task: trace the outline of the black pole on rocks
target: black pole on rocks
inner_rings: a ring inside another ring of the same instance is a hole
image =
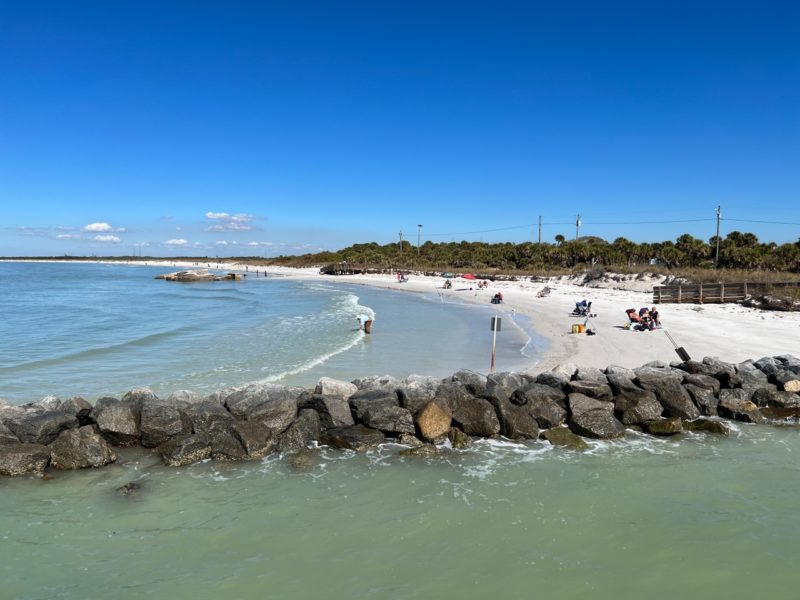
[[[683,347],[679,347],[678,345],[668,331],[664,330],[664,332],[674,347],[676,352],[681,359],[686,362],[691,360],[691,359],[688,353]]]

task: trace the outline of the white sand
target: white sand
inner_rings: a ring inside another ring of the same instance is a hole
[[[477,290],[476,282],[454,278],[452,290],[442,289],[443,279],[410,274],[408,283],[398,283],[393,275],[321,276],[315,268],[302,269],[267,267],[270,274],[299,279],[318,279],[330,283],[359,284],[420,293],[440,292],[445,297],[487,305],[496,291],[502,291],[504,302],[498,310],[509,315],[512,310],[529,317],[537,333],[550,342],[539,364],[531,364],[531,371],[541,371],[566,362],[584,366],[604,367],[612,364],[627,367],[635,367],[654,360],[669,362],[679,359],[664,329],[695,359],[711,355],[730,362],[784,354],[800,355],[800,313],[785,313],[746,308],[735,304],[716,305],[662,304],[658,308],[664,330],[637,332],[624,329],[626,308],[652,307],[652,281],[626,281],[621,284],[633,289],[590,288],[558,281],[550,286],[552,291],[549,297],[538,298],[536,294],[544,284],[527,282],[491,282],[487,290]],[[571,334],[572,323],[583,323],[585,319],[569,316],[576,302],[584,298],[592,302],[592,312],[598,315],[588,323],[598,335]],[[158,261],[146,264],[165,267],[165,271],[186,268],[206,268],[209,263],[196,263]],[[210,263],[212,269],[244,271],[243,266],[232,263]]]

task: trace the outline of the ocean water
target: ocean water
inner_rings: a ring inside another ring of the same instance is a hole
[[[65,397],[79,395],[90,400],[144,386],[164,396],[182,388],[204,393],[253,381],[269,381],[312,387],[321,376],[350,380],[356,377],[389,374],[401,377],[413,374],[444,376],[463,368],[488,373],[491,356],[490,305],[478,307],[450,301],[443,303],[432,286],[430,294],[413,294],[367,287],[249,276],[246,281],[184,284],[153,279],[171,269],[99,264],[0,263],[0,393],[0,397],[16,403],[35,400],[49,394]],[[524,319],[508,316],[498,337],[496,364],[499,370],[513,370],[533,366],[543,343]],[[358,316],[364,314],[374,318],[372,336],[358,331]]]
[[[800,428],[737,424],[730,438],[698,433],[663,440],[632,431],[614,442],[591,442],[588,452],[557,449],[544,442],[479,441],[468,449],[428,459],[399,457],[400,446],[388,445],[363,454],[319,448],[303,468],[280,454],[249,463],[202,463],[179,469],[165,468],[151,452],[123,450],[117,463],[103,469],[53,474],[53,478],[0,478],[0,598],[31,600],[113,598],[229,599],[280,598],[385,599],[536,597],[568,599],[795,598],[800,578],[795,561],[800,529],[795,507],[800,491]],[[233,343],[220,354],[209,340],[233,337],[248,322],[255,332],[272,332],[257,300],[219,300],[261,289],[256,285],[188,289],[154,281],[156,294],[149,293],[151,271],[131,268],[130,316],[114,312],[125,267],[109,267],[110,278],[89,290],[77,267],[34,302],[45,309],[21,311],[3,290],[0,306],[18,321],[2,325],[19,349],[3,344],[2,367],[26,365],[11,379],[7,369],[0,380],[16,399],[36,398],[60,377],[87,386],[97,377],[113,389],[123,390],[151,373],[151,383],[184,383],[176,366],[159,370],[163,338],[194,358],[173,358],[194,376],[206,372],[205,353],[220,363],[221,384],[249,377],[251,371]],[[396,360],[392,329],[430,331],[446,337],[447,351],[482,346],[487,312],[479,312],[471,325],[472,308],[437,306],[438,299],[361,288],[309,290],[297,282],[266,281],[263,290],[274,284],[296,310],[295,328],[321,313],[325,332],[342,310],[340,344],[314,346],[316,356],[334,355],[311,368],[287,377],[317,376],[314,370],[325,365],[345,370],[363,365],[382,373]],[[142,342],[149,352],[107,357],[130,348],[85,327],[86,315],[76,309],[57,326],[48,321],[88,295],[98,297],[90,312],[106,331],[116,328],[137,340],[126,320],[140,314],[163,329],[164,337]],[[345,334],[357,311],[374,310],[376,331],[370,342]],[[164,293],[179,295],[173,321],[155,319],[165,308]],[[225,329],[209,305],[219,306],[237,326]],[[139,492],[123,497],[115,490],[129,481],[140,484]],[[38,344],[14,336],[22,326],[34,329]],[[77,359],[84,374],[71,376],[61,362]],[[80,336],[95,352],[86,357],[69,337]],[[303,363],[285,357],[271,377]],[[258,351],[269,337],[247,342],[245,355]],[[179,315],[189,310],[200,320],[197,331]],[[415,323],[417,314],[437,316],[445,321]],[[512,343],[504,360],[515,359],[520,347]],[[192,351],[184,335],[199,342],[202,350]],[[202,302],[192,294],[209,294],[213,302]],[[29,296],[17,286],[17,302]],[[410,331],[406,343],[422,335]],[[414,345],[412,354],[429,352]],[[21,267],[29,275],[37,265]],[[16,382],[22,372],[28,384]]]

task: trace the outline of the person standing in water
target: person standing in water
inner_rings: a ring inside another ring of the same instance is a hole
[[[361,315],[358,317],[359,325],[359,329],[363,331],[368,334],[371,333],[372,319],[367,315]]]

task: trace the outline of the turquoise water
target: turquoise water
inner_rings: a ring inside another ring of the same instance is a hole
[[[584,453],[558,449],[541,442],[480,441],[471,448],[430,459],[401,458],[393,444],[365,454],[320,449],[306,471],[296,469],[286,455],[248,463],[203,463],[180,469],[164,468],[153,454],[123,450],[118,463],[98,470],[53,474],[53,478],[0,478],[0,599],[173,598],[465,599],[550,597],[563,599],[796,598],[800,577],[795,561],[800,529],[795,507],[800,494],[800,429],[736,424],[733,436],[724,438],[698,433],[663,440],[633,432],[614,442],[593,442]],[[148,383],[164,393],[197,381],[214,388],[259,376],[316,380],[320,373],[397,373],[407,369],[453,371],[452,355],[481,364],[488,335],[487,310],[440,304],[437,297],[276,280],[198,287],[174,286],[152,279],[153,269],[81,265],[0,265],[8,282],[9,268],[49,275],[49,280],[15,280],[0,291],[4,343],[0,345],[0,395],[20,401],[51,392],[68,396],[76,387],[89,397]],[[354,312],[374,310],[376,332],[369,341],[354,330]],[[521,331],[518,340],[505,346],[502,360],[520,360]],[[287,336],[308,325],[307,334],[278,347],[278,331]],[[133,480],[142,486],[138,493],[122,497],[115,489]]]
[[[119,395],[132,388],[146,386],[163,396],[182,388],[204,393],[254,380],[313,386],[322,375],[344,379],[380,374],[404,377],[412,373],[444,376],[463,368],[488,372],[491,352],[490,308],[440,302],[437,294],[420,295],[355,286],[250,276],[246,282],[179,284],[153,278],[169,269],[116,265],[21,263],[0,263],[0,315],[0,397],[15,402],[32,401],[49,394],[65,397],[79,395],[91,400],[104,395]],[[498,340],[497,366],[506,371],[533,365],[540,343],[521,318],[516,328],[508,318]],[[358,331],[358,315],[373,315],[375,322],[371,337]]]
[[[615,599],[624,598],[795,598],[799,576],[795,560],[799,527],[795,506],[800,490],[798,429],[742,426],[734,438],[720,439],[698,434],[667,442],[635,434],[615,443],[594,443],[589,453],[556,450],[545,444],[488,442],[441,459],[421,460],[398,457],[392,445],[364,455],[323,451],[307,473],[294,470],[283,456],[254,463],[221,464],[205,463],[182,469],[163,469],[154,458],[134,455],[100,471],[58,474],[53,481],[0,479],[0,571],[4,598],[315,598],[437,598],[538,597]],[[136,496],[120,497],[114,488],[133,479],[143,486]]]

